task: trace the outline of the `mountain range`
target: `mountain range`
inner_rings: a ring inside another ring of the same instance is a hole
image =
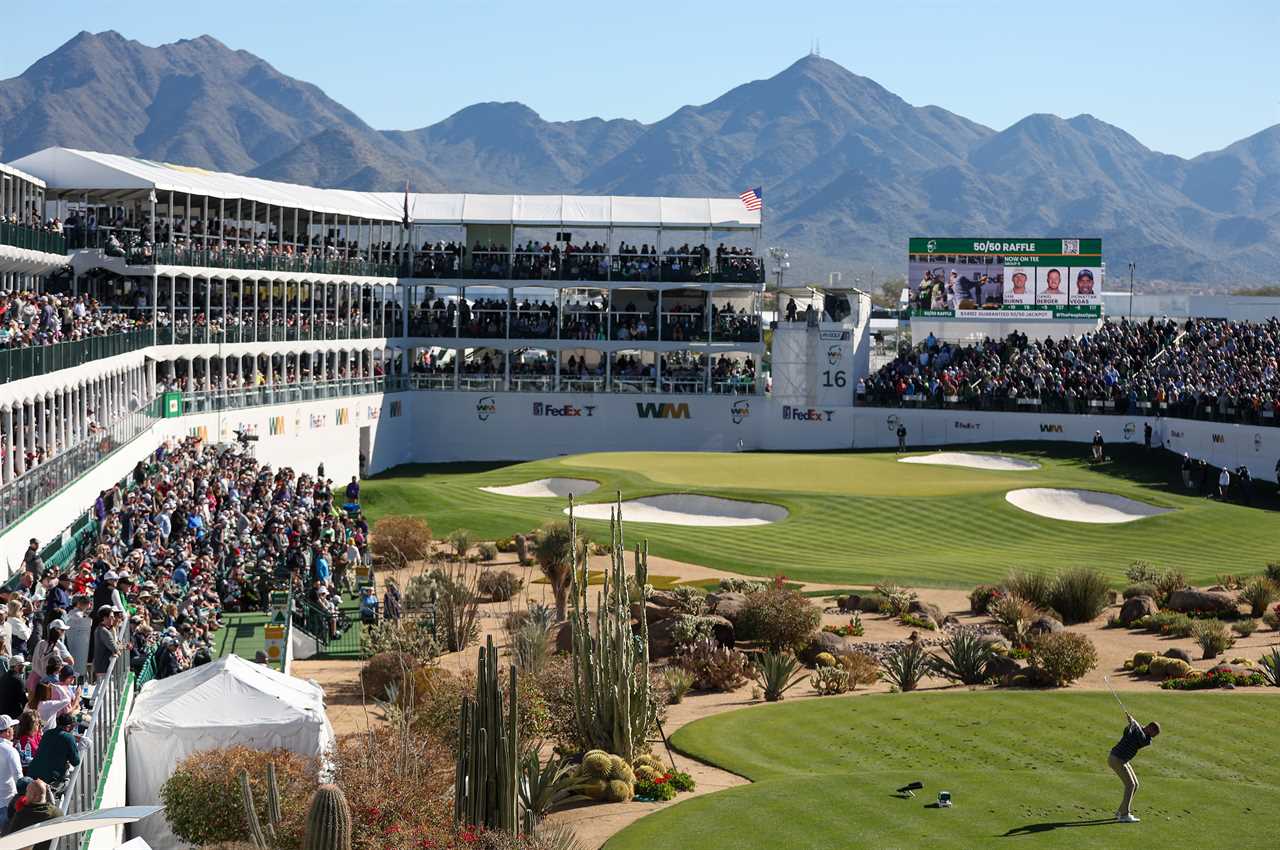
[[[656,123],[601,119],[549,122],[521,103],[478,103],[417,131],[378,131],[313,85],[282,74],[264,60],[205,36],[152,48],[112,32],[79,34],[13,79],[0,81],[0,161],[56,145],[125,154],[284,181],[352,189],[433,191],[734,196],[748,186],[764,186],[767,242],[789,248],[794,276],[821,281],[830,270],[870,284],[903,274],[909,236],[1100,236],[1114,280],[1134,261],[1144,290],[1223,291],[1272,281],[1263,270],[1280,264],[1280,124],[1219,150],[1188,159],[1152,151],[1123,130],[1085,114],[1068,119],[1034,113],[1000,132],[936,106],[913,106],[875,82],[822,57],[807,56],[768,79],[741,84],[707,104],[684,106]]]

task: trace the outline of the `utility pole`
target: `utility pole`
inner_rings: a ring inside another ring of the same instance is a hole
[[[1134,281],[1136,266],[1136,262],[1130,261],[1128,265],[1130,280],[1130,289],[1129,314],[1129,318],[1132,319],[1133,313]]]

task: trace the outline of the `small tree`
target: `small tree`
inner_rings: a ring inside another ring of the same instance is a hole
[[[370,544],[373,554],[382,558],[394,569],[402,568],[410,562],[425,560],[429,555],[432,532],[426,521],[420,517],[402,516],[387,516],[378,521],[371,532]]]
[[[567,600],[575,551],[575,532],[568,521],[555,521],[546,524],[538,531],[534,544],[534,557],[551,586],[555,600],[557,620],[564,621],[567,615]],[[587,570],[585,552],[581,555],[583,570]],[[581,550],[585,541],[578,536],[577,545]]]

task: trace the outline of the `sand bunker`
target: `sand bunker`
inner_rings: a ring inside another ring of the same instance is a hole
[[[1088,523],[1125,523],[1170,512],[1171,509],[1161,508],[1120,496],[1100,492],[1081,490],[1042,488],[1029,488],[1010,491],[1006,495],[1006,500],[1014,506],[1037,515],[1059,520]]]
[[[906,463],[953,466],[1000,471],[1022,471],[1038,469],[1040,465],[1032,461],[1000,455],[983,454],[962,452],[938,452],[932,454],[900,458],[900,462]]]
[[[638,522],[711,527],[764,525],[780,521],[788,516],[787,509],[772,504],[740,501],[700,495],[671,494],[629,500],[622,503],[623,519],[628,522]],[[608,520],[615,503],[599,503],[575,506],[575,514],[578,518]]]
[[[545,478],[514,485],[478,488],[485,492],[506,496],[539,498],[546,497],[564,498],[570,495],[579,496],[594,492],[600,485],[594,480],[570,478]]]

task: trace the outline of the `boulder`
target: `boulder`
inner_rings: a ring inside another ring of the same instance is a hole
[[[1022,666],[1017,659],[1002,655],[995,655],[988,664],[988,672],[993,680],[1006,682],[1023,672]]]
[[[1135,621],[1152,614],[1158,613],[1159,607],[1151,596],[1141,595],[1126,600],[1121,608],[1119,619],[1121,625],[1127,627]]]
[[[558,653],[571,653],[573,650],[573,644],[572,623],[569,621],[564,621],[552,627],[552,636],[554,640],[555,650]]]
[[[944,616],[939,606],[917,599],[911,602],[908,609],[909,613],[922,617],[928,617],[937,625],[943,622]]]
[[[1062,631],[1064,627],[1062,623],[1052,617],[1046,616],[1040,616],[1031,623],[1028,628],[1029,632],[1034,635],[1039,635],[1056,633]]]
[[[1002,655],[1007,655],[1011,649],[1010,643],[999,634],[989,633],[982,638],[982,643],[993,652]]]
[[[675,646],[673,631],[678,619],[672,617],[657,621],[649,626],[648,632],[649,644],[649,654],[651,659],[670,657],[674,652]]]
[[[841,611],[851,613],[860,611],[861,596],[855,594],[846,596],[838,597],[837,604]]]
[[[653,606],[668,609],[678,608],[680,603],[676,595],[669,591],[665,590],[652,590],[647,597],[647,603]]]
[[[1238,609],[1236,599],[1232,594],[1225,592],[1186,588],[1172,592],[1165,608],[1175,611],[1185,613],[1200,611],[1215,613],[1235,613]]]
[[[712,624],[713,635],[716,641],[723,647],[732,648],[735,646],[735,631],[733,623],[725,617],[714,615],[707,615],[706,619],[710,620]]]
[[[736,621],[737,617],[746,603],[748,595],[738,592],[724,592],[707,595],[707,603],[709,612],[726,618],[731,621]]]
[[[1187,650],[1175,647],[1167,650],[1163,653],[1164,658],[1178,659],[1190,664],[1193,660],[1192,656]]]
[[[800,654],[801,660],[810,665],[819,654],[825,652],[837,657],[850,652],[854,649],[854,644],[848,638],[825,631],[818,631],[811,640],[808,645]]]

